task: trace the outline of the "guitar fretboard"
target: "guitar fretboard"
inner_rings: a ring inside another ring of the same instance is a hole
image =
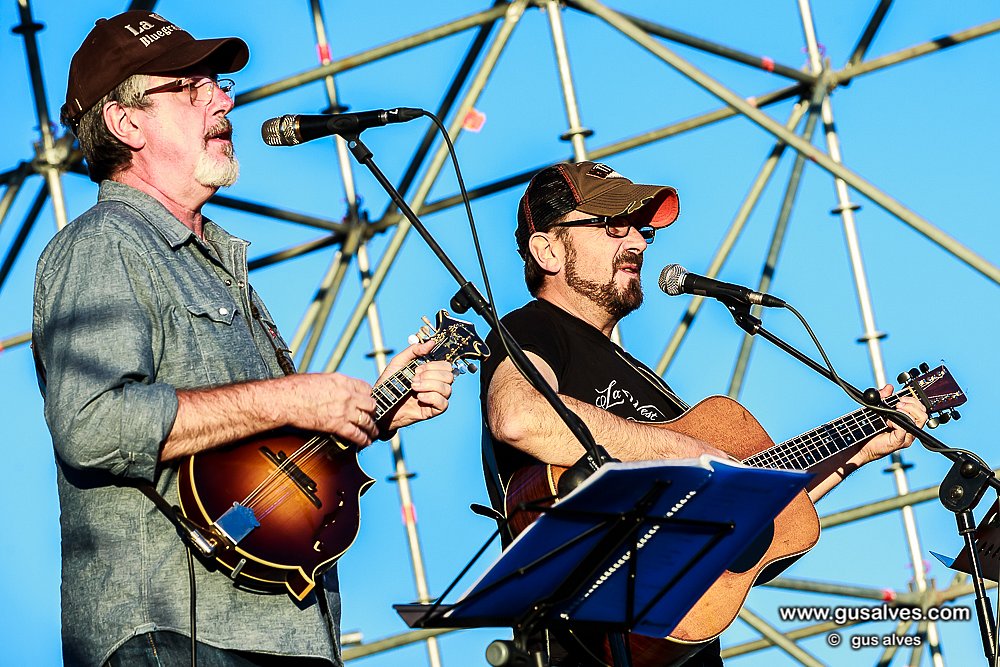
[[[866,408],[862,408],[801,435],[766,449],[744,460],[745,464],[763,468],[805,470],[854,445],[863,442],[889,429],[886,420],[878,414]],[[898,395],[893,395],[883,401],[889,407],[895,407],[898,403]]]

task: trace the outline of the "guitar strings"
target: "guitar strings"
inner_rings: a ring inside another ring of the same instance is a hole
[[[773,463],[795,463],[805,468],[836,453],[860,440],[876,434],[887,427],[884,422],[878,415],[865,415],[862,410],[830,423],[826,424],[808,433],[757,454],[763,459]],[[844,446],[837,446],[838,440],[842,442]],[[781,449],[788,453],[782,456]],[[820,453],[820,458],[816,459],[816,453]],[[846,431],[841,426],[846,427]]]
[[[885,430],[887,424],[877,415],[851,414],[833,423],[826,424],[804,435],[763,451],[756,456],[767,468],[769,463],[775,467],[791,467],[797,469],[807,468],[858,442]]]
[[[332,441],[328,436],[314,436],[308,440],[294,452],[287,457],[248,494],[242,504],[252,510],[260,508],[261,515],[258,520],[269,513],[287,499],[288,495],[295,490],[295,485],[288,473],[296,466],[305,473],[310,460],[326,448]],[[409,391],[406,390],[386,407],[382,406],[380,399],[386,400],[386,387],[390,381],[404,379],[410,381],[414,376],[418,360],[414,360],[398,371],[374,388],[372,394],[376,401],[376,420],[380,417]],[[276,499],[273,494],[285,492]]]
[[[786,467],[790,463],[803,469],[823,460],[860,440],[884,430],[886,425],[879,415],[865,410],[858,410],[842,418],[813,430],[808,433],[770,448],[748,458],[747,462],[757,459],[763,466]],[[822,447],[826,447],[828,451],[817,459],[813,452],[820,451]],[[840,424],[849,428],[846,433],[841,429]],[[897,403],[899,399],[889,398],[890,403]],[[865,432],[867,427],[872,432]]]
[[[872,411],[862,408],[836,420],[827,423],[800,436],[773,446],[745,459],[743,463],[765,468],[806,469],[861,441],[886,430],[888,426],[884,418]],[[902,393],[889,396],[885,401],[890,408],[896,406]],[[912,388],[906,387],[905,393],[914,394]],[[871,429],[870,433],[865,429]]]
[[[296,467],[306,474],[319,467],[313,463],[317,456],[336,440],[330,436],[314,436],[308,440],[294,452],[283,460],[247,495],[242,504],[253,511],[259,521],[283,503],[297,488],[289,473]],[[376,402],[375,417],[376,421],[408,394],[418,366],[425,363],[424,359],[415,359],[389,377],[373,389],[372,395]],[[443,343],[439,343],[426,355],[429,356],[439,349]]]

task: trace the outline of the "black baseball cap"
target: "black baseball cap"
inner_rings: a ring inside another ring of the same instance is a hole
[[[71,60],[66,99],[61,111],[63,121],[75,127],[82,115],[127,78],[136,74],[168,75],[201,64],[207,65],[213,73],[229,73],[242,69],[249,60],[249,50],[244,40],[234,37],[199,40],[158,14],[142,10],[130,10],[109,19],[99,19]]]
[[[635,184],[605,164],[585,161],[577,163],[560,163],[543,169],[532,178],[518,206],[518,221],[515,237],[519,254],[524,258],[529,237],[534,233],[547,231],[558,218],[574,210],[598,216],[619,216],[641,211],[649,213],[649,219],[643,222],[655,228],[665,227],[677,219],[679,212],[679,200],[676,190],[669,186]]]

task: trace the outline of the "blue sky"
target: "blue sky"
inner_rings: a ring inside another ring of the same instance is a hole
[[[831,98],[846,165],[997,266],[1000,262],[998,90],[995,71],[1000,58],[1000,38],[994,35],[857,79]],[[854,192],[858,230],[889,378],[921,361],[946,362],[969,396],[962,420],[936,432],[945,442],[975,450],[995,466],[994,381],[997,372],[998,286]],[[27,346],[0,353],[0,435],[13,479],[0,487],[0,503],[9,508],[2,552],[0,664],[59,665],[59,536],[54,464]],[[746,119],[732,119],[609,158],[605,161],[636,181],[674,184],[683,200],[681,217],[645,254],[646,305],[622,325],[625,344],[636,356],[655,364],[688,304],[688,298],[666,299],[654,286],[661,266],[675,262],[704,273],[774,140]],[[476,106],[488,118],[481,132],[462,134],[456,145],[466,179],[472,187],[569,157],[566,124],[545,13],[533,7],[524,14]],[[562,12],[583,124],[595,133],[586,143],[591,150],[722,106],[720,102],[593,17],[570,10]],[[487,502],[479,467],[478,381],[463,375],[447,415],[404,432],[432,594],[440,592],[491,531],[491,523],[467,510],[471,502]],[[806,315],[842,375],[860,387],[872,384],[854,287],[830,176],[809,164],[771,290]],[[318,82],[233,110],[242,177],[227,195],[337,220],[345,214],[344,195],[332,142],[321,140],[294,149],[267,148],[258,138],[261,121],[285,113],[315,113],[327,106],[322,84]],[[374,447],[362,454],[362,465],[380,482],[364,497],[362,536],[342,561],[345,631],[361,631],[368,642],[405,629],[389,605],[415,598],[387,447]],[[250,65],[234,77],[242,92],[314,67],[317,58],[307,3],[219,2],[212,7],[164,0],[157,11],[199,37],[239,35],[251,45]],[[611,6],[797,68],[805,64],[804,42],[794,2],[645,3],[621,0]],[[436,108],[473,35],[467,32],[341,74],[336,81],[342,102],[357,110],[406,106]],[[740,398],[776,440],[784,440],[851,410],[848,399],[783,354],[759,342]],[[898,514],[828,530],[818,547],[788,572],[789,576],[904,591],[912,576]],[[488,7],[488,3],[448,2],[324,3],[334,58],[352,55]],[[424,316],[446,307],[455,287],[417,236],[410,234],[378,297],[387,343],[398,349]],[[666,378],[689,401],[726,390],[742,335],[719,304],[706,302]],[[21,38],[9,31],[18,21],[15,2],[0,5],[0,59],[9,100],[0,110],[0,171],[31,158],[38,135]],[[39,0],[34,9],[48,103],[54,116],[64,95],[69,59],[96,18],[121,11],[122,2],[59,3]],[[995,3],[974,0],[947,6],[922,1],[893,7],[869,53],[873,58],[998,18]],[[476,200],[473,206],[499,310],[506,312],[527,300],[513,243],[513,214],[520,188]],[[252,280],[290,339],[333,255],[329,250],[257,271]],[[756,284],[792,163],[786,154],[720,275],[725,281]],[[34,262],[55,228],[51,207],[45,207],[0,295],[0,340],[29,330]],[[252,241],[251,258],[321,237],[319,230],[209,205],[205,212],[234,233]],[[876,2],[823,1],[813,6],[820,43],[835,69],[843,66]],[[674,45],[667,45],[740,95],[749,98],[787,85],[786,79]],[[366,132],[365,139],[389,179],[398,180],[427,126],[419,121]],[[457,209],[425,216],[425,222],[465,274],[481,286],[466,220]],[[895,487],[876,463],[859,472],[818,507],[822,515],[890,497]],[[923,551],[958,552],[953,518],[935,501],[916,508]],[[763,589],[752,593],[747,607],[775,622],[778,605],[845,605],[863,601]],[[951,664],[975,664],[982,659],[974,621],[941,624],[945,657]],[[483,664],[483,649],[504,631],[487,629],[442,638],[445,665]],[[317,356],[324,363],[359,295],[356,267],[351,267]],[[937,484],[948,469],[941,457],[916,448],[905,454],[914,490]],[[0,247],[6,253],[42,181],[30,178],[0,228]],[[876,649],[829,648],[819,636],[802,645],[831,665],[877,661]],[[366,330],[353,343],[340,370],[369,380],[375,377]],[[63,177],[71,219],[91,205],[97,190],[84,176]],[[807,337],[790,313],[767,312],[764,325],[810,352]],[[359,195],[372,218],[381,216],[387,199],[372,178],[354,165]],[[424,648],[415,646],[359,662],[373,667],[426,662]],[[732,660],[735,665],[793,664],[773,649]],[[430,201],[455,194],[455,179],[449,166],[430,191]],[[756,638],[739,620],[723,638],[725,645]],[[792,111],[787,101],[765,111],[782,124]],[[886,624],[845,630],[844,635],[890,633]],[[952,575],[929,561],[929,574],[944,588]],[[374,262],[381,256],[389,235],[378,235],[369,244]]]

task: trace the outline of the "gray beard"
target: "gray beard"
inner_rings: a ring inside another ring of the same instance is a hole
[[[643,299],[643,294],[639,278],[630,281],[624,290],[620,290],[613,277],[607,282],[602,284],[582,278],[576,271],[576,252],[571,243],[566,242],[567,254],[565,268],[565,279],[568,286],[576,292],[602,308],[613,318],[618,321],[641,306]]]
[[[199,156],[194,173],[195,180],[200,184],[206,187],[227,187],[232,185],[237,181],[239,174],[239,164],[231,149],[227,153],[225,162],[216,160],[205,150]]]

